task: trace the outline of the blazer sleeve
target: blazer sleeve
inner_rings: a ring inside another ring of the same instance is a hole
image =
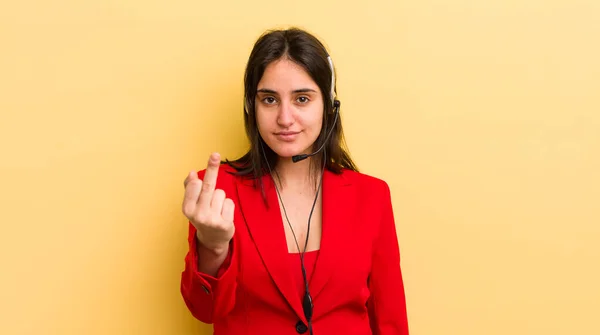
[[[383,181],[382,199],[383,210],[374,244],[371,274],[369,278],[369,286],[371,295],[367,304],[370,320],[373,335],[409,335],[405,294],[402,274],[400,264],[399,248],[395,223],[389,186]]]
[[[188,249],[185,259],[185,266],[181,276],[180,290],[184,301],[193,316],[199,320],[205,323],[211,324],[217,319],[224,317],[233,309],[235,302],[235,293],[237,288],[238,258],[239,249],[236,243],[235,235],[230,242],[228,254],[215,277],[198,271],[199,262],[197,248],[196,228],[188,221],[189,232],[188,233]],[[203,176],[204,170],[198,173],[201,179]],[[219,187],[219,180],[216,187]]]

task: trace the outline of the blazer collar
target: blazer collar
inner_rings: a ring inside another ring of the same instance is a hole
[[[236,184],[239,198],[240,207],[251,238],[254,242],[267,270],[280,292],[301,320],[306,321],[302,308],[301,300],[291,274],[299,264],[289,262],[288,251],[282,217],[273,180],[270,175],[265,175],[262,179],[268,204],[268,208],[263,200],[260,189],[254,187],[252,182],[244,181]],[[353,194],[350,181],[344,173],[338,175],[326,169],[323,176],[322,213],[322,237],[320,251],[314,271],[309,283],[310,292],[315,304],[313,318],[317,317],[321,310],[318,306],[318,295],[327,284],[331,275],[336,269],[336,260],[343,258],[345,251],[343,247],[352,237],[353,228],[352,213],[349,209],[356,207],[356,198]]]

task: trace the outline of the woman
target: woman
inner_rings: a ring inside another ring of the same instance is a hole
[[[343,145],[343,134],[339,113],[340,101],[335,99],[335,70],[325,47],[312,35],[299,29],[269,31],[259,38],[250,55],[245,74],[245,128],[251,144],[249,151],[238,160],[222,162],[217,152],[211,155],[205,170],[190,173],[186,179],[183,212],[189,220],[189,246],[181,282],[181,291],[187,307],[198,320],[214,325],[216,335],[267,334],[408,334],[407,318],[398,244],[389,189],[384,181],[359,173]]]

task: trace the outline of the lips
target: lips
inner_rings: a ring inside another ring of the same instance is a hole
[[[279,132],[275,133],[276,137],[281,140],[283,141],[290,142],[295,140],[297,136],[300,132],[282,131],[284,132]]]

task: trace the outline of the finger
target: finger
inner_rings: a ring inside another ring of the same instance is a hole
[[[208,163],[203,180],[203,184],[199,199],[198,200],[201,207],[208,209],[210,205],[215,188],[219,167],[220,161],[220,157],[218,153],[213,153],[209,158]]]
[[[188,184],[191,180],[198,179],[198,175],[197,172],[193,171],[190,171],[187,177],[185,178],[184,183],[184,187],[187,187]]]
[[[186,186],[184,195],[183,206],[183,212],[187,217],[191,217],[195,213],[198,200],[201,190],[203,182],[197,178],[196,178],[189,181]]]
[[[223,204],[226,197],[226,195],[224,191],[220,189],[216,189],[213,194],[213,197],[211,203],[211,209],[214,213],[221,214]]]
[[[222,210],[222,216],[225,221],[229,222],[233,222],[235,205],[232,199],[228,198],[226,198],[223,203]]]

